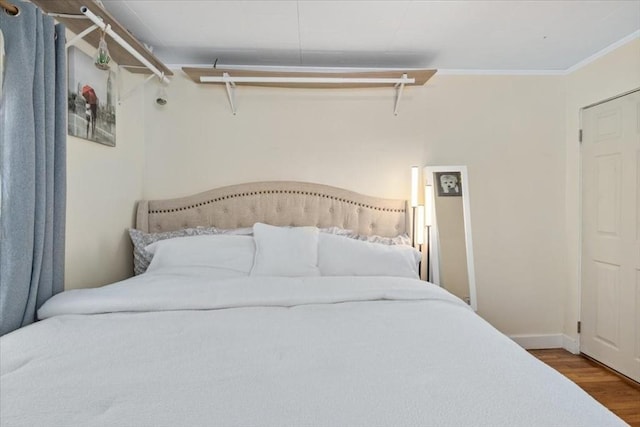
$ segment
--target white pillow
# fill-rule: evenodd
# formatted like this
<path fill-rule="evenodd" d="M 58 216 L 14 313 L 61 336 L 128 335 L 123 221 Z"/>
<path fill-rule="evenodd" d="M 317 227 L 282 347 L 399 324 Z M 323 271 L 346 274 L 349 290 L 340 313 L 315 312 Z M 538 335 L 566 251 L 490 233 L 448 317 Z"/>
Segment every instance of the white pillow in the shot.
<path fill-rule="evenodd" d="M 231 272 L 236 276 L 245 276 L 249 274 L 252 268 L 255 254 L 255 245 L 252 236 L 230 235 L 203 235 L 176 238 L 158 241 L 145 247 L 146 251 L 154 255 L 147 272 L 156 271 L 164 268 L 187 267 L 207 267 Z"/>
<path fill-rule="evenodd" d="M 318 259 L 318 240 L 319 230 L 315 227 L 277 227 L 256 222 L 253 227 L 254 237 L 256 248 L 255 259 L 251 276 L 285 276 L 289 277 L 306 276 L 320 276 L 317 263 Z"/>
<path fill-rule="evenodd" d="M 341 236 L 323 233 L 319 236 L 318 263 L 321 275 L 326 276 L 387 276 L 419 278 L 418 262 L 421 258 L 420 252 L 413 247 L 401 245 L 386 245 L 356 240 Z"/>

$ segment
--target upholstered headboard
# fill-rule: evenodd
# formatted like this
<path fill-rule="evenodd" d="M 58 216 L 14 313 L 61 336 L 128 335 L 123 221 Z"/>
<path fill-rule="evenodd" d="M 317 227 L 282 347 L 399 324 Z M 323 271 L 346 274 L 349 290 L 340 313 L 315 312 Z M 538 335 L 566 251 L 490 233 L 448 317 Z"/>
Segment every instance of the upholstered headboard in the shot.
<path fill-rule="evenodd" d="M 393 236 L 409 232 L 409 218 L 406 201 L 371 197 L 335 187 L 310 183 L 282 181 L 239 184 L 215 189 L 191 196 L 178 199 L 142 201 L 138 202 L 136 228 L 146 232 L 159 232 L 199 226 L 211 226 L 221 228 L 232 228 L 249 227 L 258 222 L 281 226 L 311 226 L 325 227 L 336 226 L 367 235 Z"/>

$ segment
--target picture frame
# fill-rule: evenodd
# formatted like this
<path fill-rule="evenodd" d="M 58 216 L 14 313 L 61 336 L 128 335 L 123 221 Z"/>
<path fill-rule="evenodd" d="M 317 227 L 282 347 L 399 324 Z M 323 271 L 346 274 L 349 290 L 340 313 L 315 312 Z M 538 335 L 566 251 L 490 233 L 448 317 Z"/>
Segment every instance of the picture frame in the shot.
<path fill-rule="evenodd" d="M 458 171 L 447 171 L 443 172 L 434 172 L 438 197 L 461 197 L 463 192 L 462 186 L 465 184 L 462 182 L 461 173 Z"/>
<path fill-rule="evenodd" d="M 116 73 L 111 70 L 100 70 L 94 64 L 94 59 L 77 47 L 73 46 L 68 49 L 68 135 L 88 140 L 112 147 L 116 147 Z"/>

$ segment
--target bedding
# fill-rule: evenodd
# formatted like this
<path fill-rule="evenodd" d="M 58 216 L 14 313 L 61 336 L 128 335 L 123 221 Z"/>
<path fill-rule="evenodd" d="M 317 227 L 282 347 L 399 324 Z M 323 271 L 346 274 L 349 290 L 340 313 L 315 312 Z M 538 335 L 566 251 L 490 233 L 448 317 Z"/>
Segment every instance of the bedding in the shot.
<path fill-rule="evenodd" d="M 395 236 L 391 237 L 387 237 L 374 235 L 361 235 L 356 234 L 352 238 L 363 241 L 388 245 L 404 245 L 411 246 L 411 241 L 410 237 L 406 234 L 402 234 Z"/>
<path fill-rule="evenodd" d="M 150 253 L 144 248 L 155 242 L 163 240 L 189 236 L 228 234 L 233 235 L 252 235 L 252 228 L 226 229 L 221 229 L 214 227 L 203 227 L 184 228 L 178 230 L 154 233 L 147 233 L 137 229 L 128 229 L 133 246 L 134 264 L 134 274 L 139 275 L 145 272 L 149 266 L 154 255 Z"/>
<path fill-rule="evenodd" d="M 322 276 L 390 276 L 414 278 L 419 278 L 419 263 L 421 259 L 421 253 L 412 247 L 403 245 L 389 245 L 351 239 L 331 234 L 322 233 L 319 237 L 318 244 L 318 267 Z"/>
<path fill-rule="evenodd" d="M 253 268 L 251 272 L 252 276 L 316 276 L 320 275 L 318 268 L 318 241 L 319 229 L 315 227 L 278 227 L 257 222 L 253 227 L 253 234 L 256 247 L 256 251 Z"/>
<path fill-rule="evenodd" d="M 0 424 L 10 426 L 119 426 L 128 425 L 181 426 L 427 426 L 621 426 L 623 422 L 563 376 L 530 355 L 475 314 L 465 303 L 436 286 L 414 279 L 395 277 L 257 277 L 249 276 L 220 279 L 207 268 L 166 268 L 100 288 L 67 291 L 51 298 L 38 312 L 43 320 L 0 338 Z"/>
<path fill-rule="evenodd" d="M 188 268 L 193 267 L 211 268 L 220 272 L 226 277 L 235 276 L 245 276 L 250 274 L 254 262 L 255 250 L 254 240 L 252 236 L 233 235 L 201 235 L 199 236 L 181 237 L 158 241 L 147 246 L 145 250 L 153 256 L 147 271 L 155 271 L 167 268 L 180 267 Z"/>
<path fill-rule="evenodd" d="M 375 235 L 364 235 L 358 234 L 350 230 L 343 229 L 339 227 L 330 227 L 326 228 L 321 228 L 320 231 L 327 234 L 332 234 L 351 238 L 352 239 L 373 243 L 388 245 L 402 245 L 411 246 L 411 238 L 405 233 L 391 237 L 387 237 Z"/>
<path fill-rule="evenodd" d="M 144 248 L 158 241 L 190 236 L 211 235 L 253 235 L 253 227 L 247 227 L 232 229 L 221 229 L 214 227 L 202 227 L 185 228 L 172 231 L 153 233 L 149 233 L 133 228 L 128 230 L 133 245 L 134 263 L 134 274 L 137 275 L 144 273 L 148 268 L 154 255 Z M 361 235 L 349 230 L 334 226 L 334 227 L 319 228 L 319 232 L 324 233 L 347 237 L 352 239 L 388 245 L 411 245 L 411 240 L 407 234 L 402 234 L 392 237 L 386 237 L 374 235 Z"/>

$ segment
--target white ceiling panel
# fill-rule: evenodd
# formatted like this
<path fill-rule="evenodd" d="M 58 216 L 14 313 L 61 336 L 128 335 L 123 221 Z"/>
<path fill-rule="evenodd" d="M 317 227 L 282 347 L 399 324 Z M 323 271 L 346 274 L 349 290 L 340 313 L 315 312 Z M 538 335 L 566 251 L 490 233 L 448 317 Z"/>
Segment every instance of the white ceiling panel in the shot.
<path fill-rule="evenodd" d="M 351 1 L 304 1 L 299 3 L 300 23 L 300 41 L 303 50 L 322 51 L 343 50 L 369 50 L 384 51 L 388 49 L 395 33 L 401 26 L 409 1 L 385 1 L 373 2 Z"/>
<path fill-rule="evenodd" d="M 168 64 L 208 64 L 218 57 L 221 64 L 390 67 L 430 67 L 442 69 L 495 70 L 564 70 L 631 34 L 640 30 L 640 0 L 552 0 L 540 1 L 512 0 L 502 1 L 480 0 L 409 1 L 263 0 L 237 1 L 219 0 L 183 1 L 159 0 L 103 0 L 110 12 L 144 42 L 155 47 L 154 52 Z"/>
<path fill-rule="evenodd" d="M 297 4 L 290 1 L 168 1 L 125 1 L 131 10 L 144 19 L 147 26 L 155 33 L 160 34 L 157 44 L 164 46 L 171 46 L 177 49 L 195 47 L 200 48 L 205 47 L 225 49 L 269 49 L 275 46 L 298 49 Z M 109 8 L 110 2 L 104 3 Z"/>
<path fill-rule="evenodd" d="M 262 49 L 258 50 L 244 49 L 237 49 L 229 50 L 217 48 L 200 48 L 188 47 L 181 49 L 176 49 L 172 47 L 165 48 L 157 48 L 153 51 L 158 57 L 163 59 L 166 64 L 196 64 L 200 65 L 207 64 L 214 64 L 218 58 L 219 65 L 252 65 L 279 66 L 286 65 L 288 66 L 300 64 L 300 52 L 297 50 L 292 50 Z"/>
<path fill-rule="evenodd" d="M 301 63 L 305 66 L 314 67 L 352 67 L 375 68 L 394 68 L 398 67 L 407 68 L 421 68 L 424 64 L 425 52 L 406 52 L 394 51 L 382 52 L 360 51 L 334 51 L 330 52 L 322 51 L 308 51 L 306 50 L 302 52 L 302 59 Z"/>
<path fill-rule="evenodd" d="M 154 33 L 150 28 L 147 22 L 139 17 L 134 11 L 130 9 L 127 3 L 128 2 L 120 1 L 105 0 L 103 2 L 111 14 L 117 17 L 118 21 L 123 25 L 137 38 L 144 41 L 154 41 L 155 46 L 160 43 L 160 37 L 162 33 L 158 34 Z"/>

